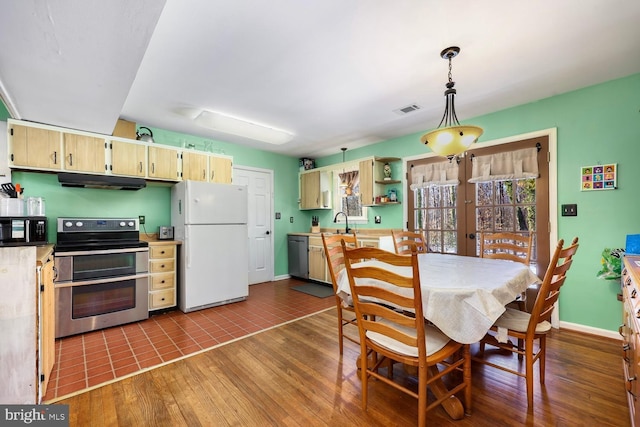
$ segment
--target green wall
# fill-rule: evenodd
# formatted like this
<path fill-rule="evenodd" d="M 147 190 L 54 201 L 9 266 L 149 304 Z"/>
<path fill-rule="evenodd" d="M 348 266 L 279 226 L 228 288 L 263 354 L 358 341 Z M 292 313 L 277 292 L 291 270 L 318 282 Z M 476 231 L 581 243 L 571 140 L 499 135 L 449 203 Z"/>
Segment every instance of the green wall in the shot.
<path fill-rule="evenodd" d="M 621 320 L 621 307 L 616 297 L 620 282 L 597 279 L 596 274 L 600 267 L 601 253 L 605 247 L 624 247 L 626 235 L 640 233 L 640 218 L 637 213 L 640 206 L 640 169 L 636 163 L 640 158 L 640 73 L 628 77 L 467 120 L 485 129 L 480 142 L 493 140 L 550 128 L 557 128 L 558 189 L 558 205 L 575 202 L 578 206 L 578 217 L 558 217 L 558 237 L 569 240 L 578 235 L 581 245 L 560 297 L 561 320 L 616 332 Z M 350 160 L 373 155 L 404 157 L 422 154 L 426 148 L 418 142 L 422 132 L 347 152 Z M 580 167 L 603 163 L 618 163 L 618 190 L 580 192 Z M 376 209 L 383 217 L 383 227 L 401 227 L 402 207 L 395 206 Z M 341 153 L 315 161 L 320 167 L 341 161 Z"/>
<path fill-rule="evenodd" d="M 640 157 L 640 113 L 640 73 L 628 77 L 467 120 L 484 128 L 485 132 L 480 142 L 556 127 L 558 131 L 558 204 L 578 203 L 578 217 L 558 217 L 558 234 L 560 238 L 580 237 L 581 246 L 561 296 L 561 320 L 607 330 L 616 331 L 621 319 L 621 307 L 615 296 L 619 289 L 618 282 L 596 279 L 596 273 L 600 266 L 600 255 L 604 247 L 624 247 L 626 234 L 640 233 L 640 222 L 636 213 L 640 204 L 637 199 L 640 170 L 635 163 Z M 55 175 L 25 172 L 17 172 L 12 179 L 25 187 L 25 195 L 45 196 L 48 217 L 52 220 L 59 216 L 147 215 L 147 232 L 155 232 L 158 225 L 170 223 L 170 187 L 164 184 L 152 184 L 138 192 L 65 188 L 59 187 Z M 274 170 L 274 209 L 281 214 L 282 220 L 275 220 L 274 240 L 275 250 L 275 276 L 287 274 L 286 233 L 309 230 L 311 215 L 319 215 L 322 227 L 334 227 L 331 211 L 299 211 L 297 207 L 298 191 L 298 159 L 213 140 L 213 147 L 233 156 L 234 164 Z M 346 161 L 372 156 L 408 157 L 425 153 L 425 147 L 418 142 L 421 132 L 346 152 Z M 580 166 L 617 162 L 619 169 L 617 190 L 594 192 L 580 192 Z M 358 228 L 402 228 L 403 204 L 369 209 L 369 223 Z M 159 144 L 180 145 L 182 138 L 202 149 L 206 139 L 153 128 L 154 138 Z M 340 153 L 315 160 L 318 167 L 342 162 Z M 381 225 L 373 224 L 373 215 L 383 216 Z M 55 236 L 53 223 L 49 235 Z M 402 171 L 396 167 L 394 177 Z M 399 197 L 402 202 L 405 196 L 401 191 Z"/>

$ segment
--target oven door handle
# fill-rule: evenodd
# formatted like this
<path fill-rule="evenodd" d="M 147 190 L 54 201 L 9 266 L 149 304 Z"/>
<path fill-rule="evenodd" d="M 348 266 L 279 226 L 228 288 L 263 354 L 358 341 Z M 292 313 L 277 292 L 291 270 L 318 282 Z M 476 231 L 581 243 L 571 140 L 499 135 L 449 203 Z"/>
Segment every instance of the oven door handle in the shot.
<path fill-rule="evenodd" d="M 147 278 L 149 275 L 149 273 L 140 273 L 140 274 L 121 276 L 112 277 L 82 281 L 57 282 L 54 286 L 56 288 L 72 287 L 79 286 L 91 285 L 100 284 L 130 280 L 142 278 Z"/>
<path fill-rule="evenodd" d="M 88 255 L 111 254 L 127 253 L 142 252 L 148 252 L 150 248 L 146 247 L 141 247 L 137 248 L 126 248 L 116 249 L 100 250 L 80 251 L 68 252 L 64 251 L 60 251 L 55 255 L 60 256 L 77 256 Z"/>

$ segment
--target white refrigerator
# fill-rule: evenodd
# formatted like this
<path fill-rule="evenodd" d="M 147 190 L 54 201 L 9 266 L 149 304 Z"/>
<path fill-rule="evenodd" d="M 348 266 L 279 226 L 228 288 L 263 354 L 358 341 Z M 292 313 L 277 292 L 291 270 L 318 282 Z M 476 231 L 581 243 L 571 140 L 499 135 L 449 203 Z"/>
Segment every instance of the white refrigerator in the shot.
<path fill-rule="evenodd" d="M 180 252 L 180 281 L 178 289 L 178 306 L 184 313 L 242 300 L 248 296 L 248 246 L 247 213 L 248 199 L 246 186 L 200 182 L 187 180 L 173 186 L 171 196 L 172 205 L 171 216 L 175 239 L 183 242 Z"/>

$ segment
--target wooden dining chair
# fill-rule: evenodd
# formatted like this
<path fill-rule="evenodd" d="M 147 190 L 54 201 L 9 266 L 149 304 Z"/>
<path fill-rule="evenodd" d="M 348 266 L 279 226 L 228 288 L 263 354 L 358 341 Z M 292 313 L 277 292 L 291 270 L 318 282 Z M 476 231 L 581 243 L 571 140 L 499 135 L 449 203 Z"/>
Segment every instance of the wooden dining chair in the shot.
<path fill-rule="evenodd" d="M 396 254 L 411 254 L 413 248 L 415 247 L 417 252 L 422 253 L 426 253 L 427 251 L 426 241 L 422 233 L 418 233 L 409 231 L 396 231 L 392 230 L 392 237 Z"/>
<path fill-rule="evenodd" d="M 533 232 L 528 235 L 520 234 L 509 232 L 496 232 L 494 233 L 478 233 L 478 237 L 480 244 L 480 258 L 500 259 L 514 261 L 529 266 L 532 253 Z M 514 301 L 518 306 L 521 311 L 526 311 L 526 300 L 527 294 L 525 290 Z"/>
<path fill-rule="evenodd" d="M 358 240 L 355 234 L 333 235 L 328 235 L 322 232 L 322 239 L 326 258 L 333 288 L 338 316 L 339 351 L 342 356 L 343 352 L 343 337 L 359 345 L 358 337 L 351 334 L 345 334 L 345 326 L 350 325 L 357 329 L 357 323 L 355 317 L 355 311 L 353 306 L 345 302 L 342 298 L 337 295 L 338 280 L 337 282 L 338 273 L 344 268 L 344 259 L 341 241 L 344 241 L 348 246 L 355 247 L 359 246 Z"/>
<path fill-rule="evenodd" d="M 358 324 L 361 345 L 360 366 L 365 368 L 362 377 L 362 396 L 363 408 L 367 410 L 368 382 L 370 376 L 418 399 L 418 426 L 424 426 L 426 422 L 426 412 L 464 390 L 465 412 L 471 414 L 471 363 L 469 345 L 463 345 L 452 340 L 435 327 L 425 323 L 416 249 L 409 256 L 396 254 L 376 248 L 349 248 L 343 243 L 345 263 Z M 418 384 L 418 393 L 378 372 L 383 363 L 389 359 L 417 368 Z M 441 377 L 454 372 L 461 372 L 457 385 L 448 390 L 442 386 Z M 367 364 L 367 355 L 370 350 L 380 356 L 373 365 Z M 383 266 L 358 266 L 359 261 L 372 259 Z M 427 392 L 428 385 L 439 396 L 429 404 Z M 378 285 L 384 281 L 384 288 Z"/>
<path fill-rule="evenodd" d="M 474 355 L 473 360 L 514 374 L 526 378 L 527 400 L 529 409 L 533 409 L 533 366 L 537 360 L 539 364 L 539 371 L 540 383 L 544 384 L 545 376 L 546 336 L 552 328 L 550 321 L 555 304 L 559 297 L 560 291 L 579 245 L 577 236 L 568 247 L 563 247 L 565 240 L 559 240 L 545 275 L 531 313 L 510 308 L 495 322 L 490 331 L 480 342 L 478 357 Z M 494 363 L 489 360 L 491 356 L 484 354 L 486 344 L 510 351 L 525 359 L 525 371 L 512 369 L 504 365 Z M 519 345 L 515 345 L 510 341 L 498 337 L 506 332 L 507 337 L 518 338 Z"/>

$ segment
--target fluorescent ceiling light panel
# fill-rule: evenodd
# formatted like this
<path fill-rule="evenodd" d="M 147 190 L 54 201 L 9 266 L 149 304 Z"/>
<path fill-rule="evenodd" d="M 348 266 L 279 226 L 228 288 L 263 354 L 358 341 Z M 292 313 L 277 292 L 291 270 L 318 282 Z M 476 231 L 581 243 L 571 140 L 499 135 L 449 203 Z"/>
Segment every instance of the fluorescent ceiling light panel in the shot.
<path fill-rule="evenodd" d="M 265 125 L 259 124 L 219 113 L 204 110 L 193 120 L 200 126 L 226 133 L 248 138 L 277 145 L 283 144 L 291 141 L 294 136 L 292 133 Z"/>

